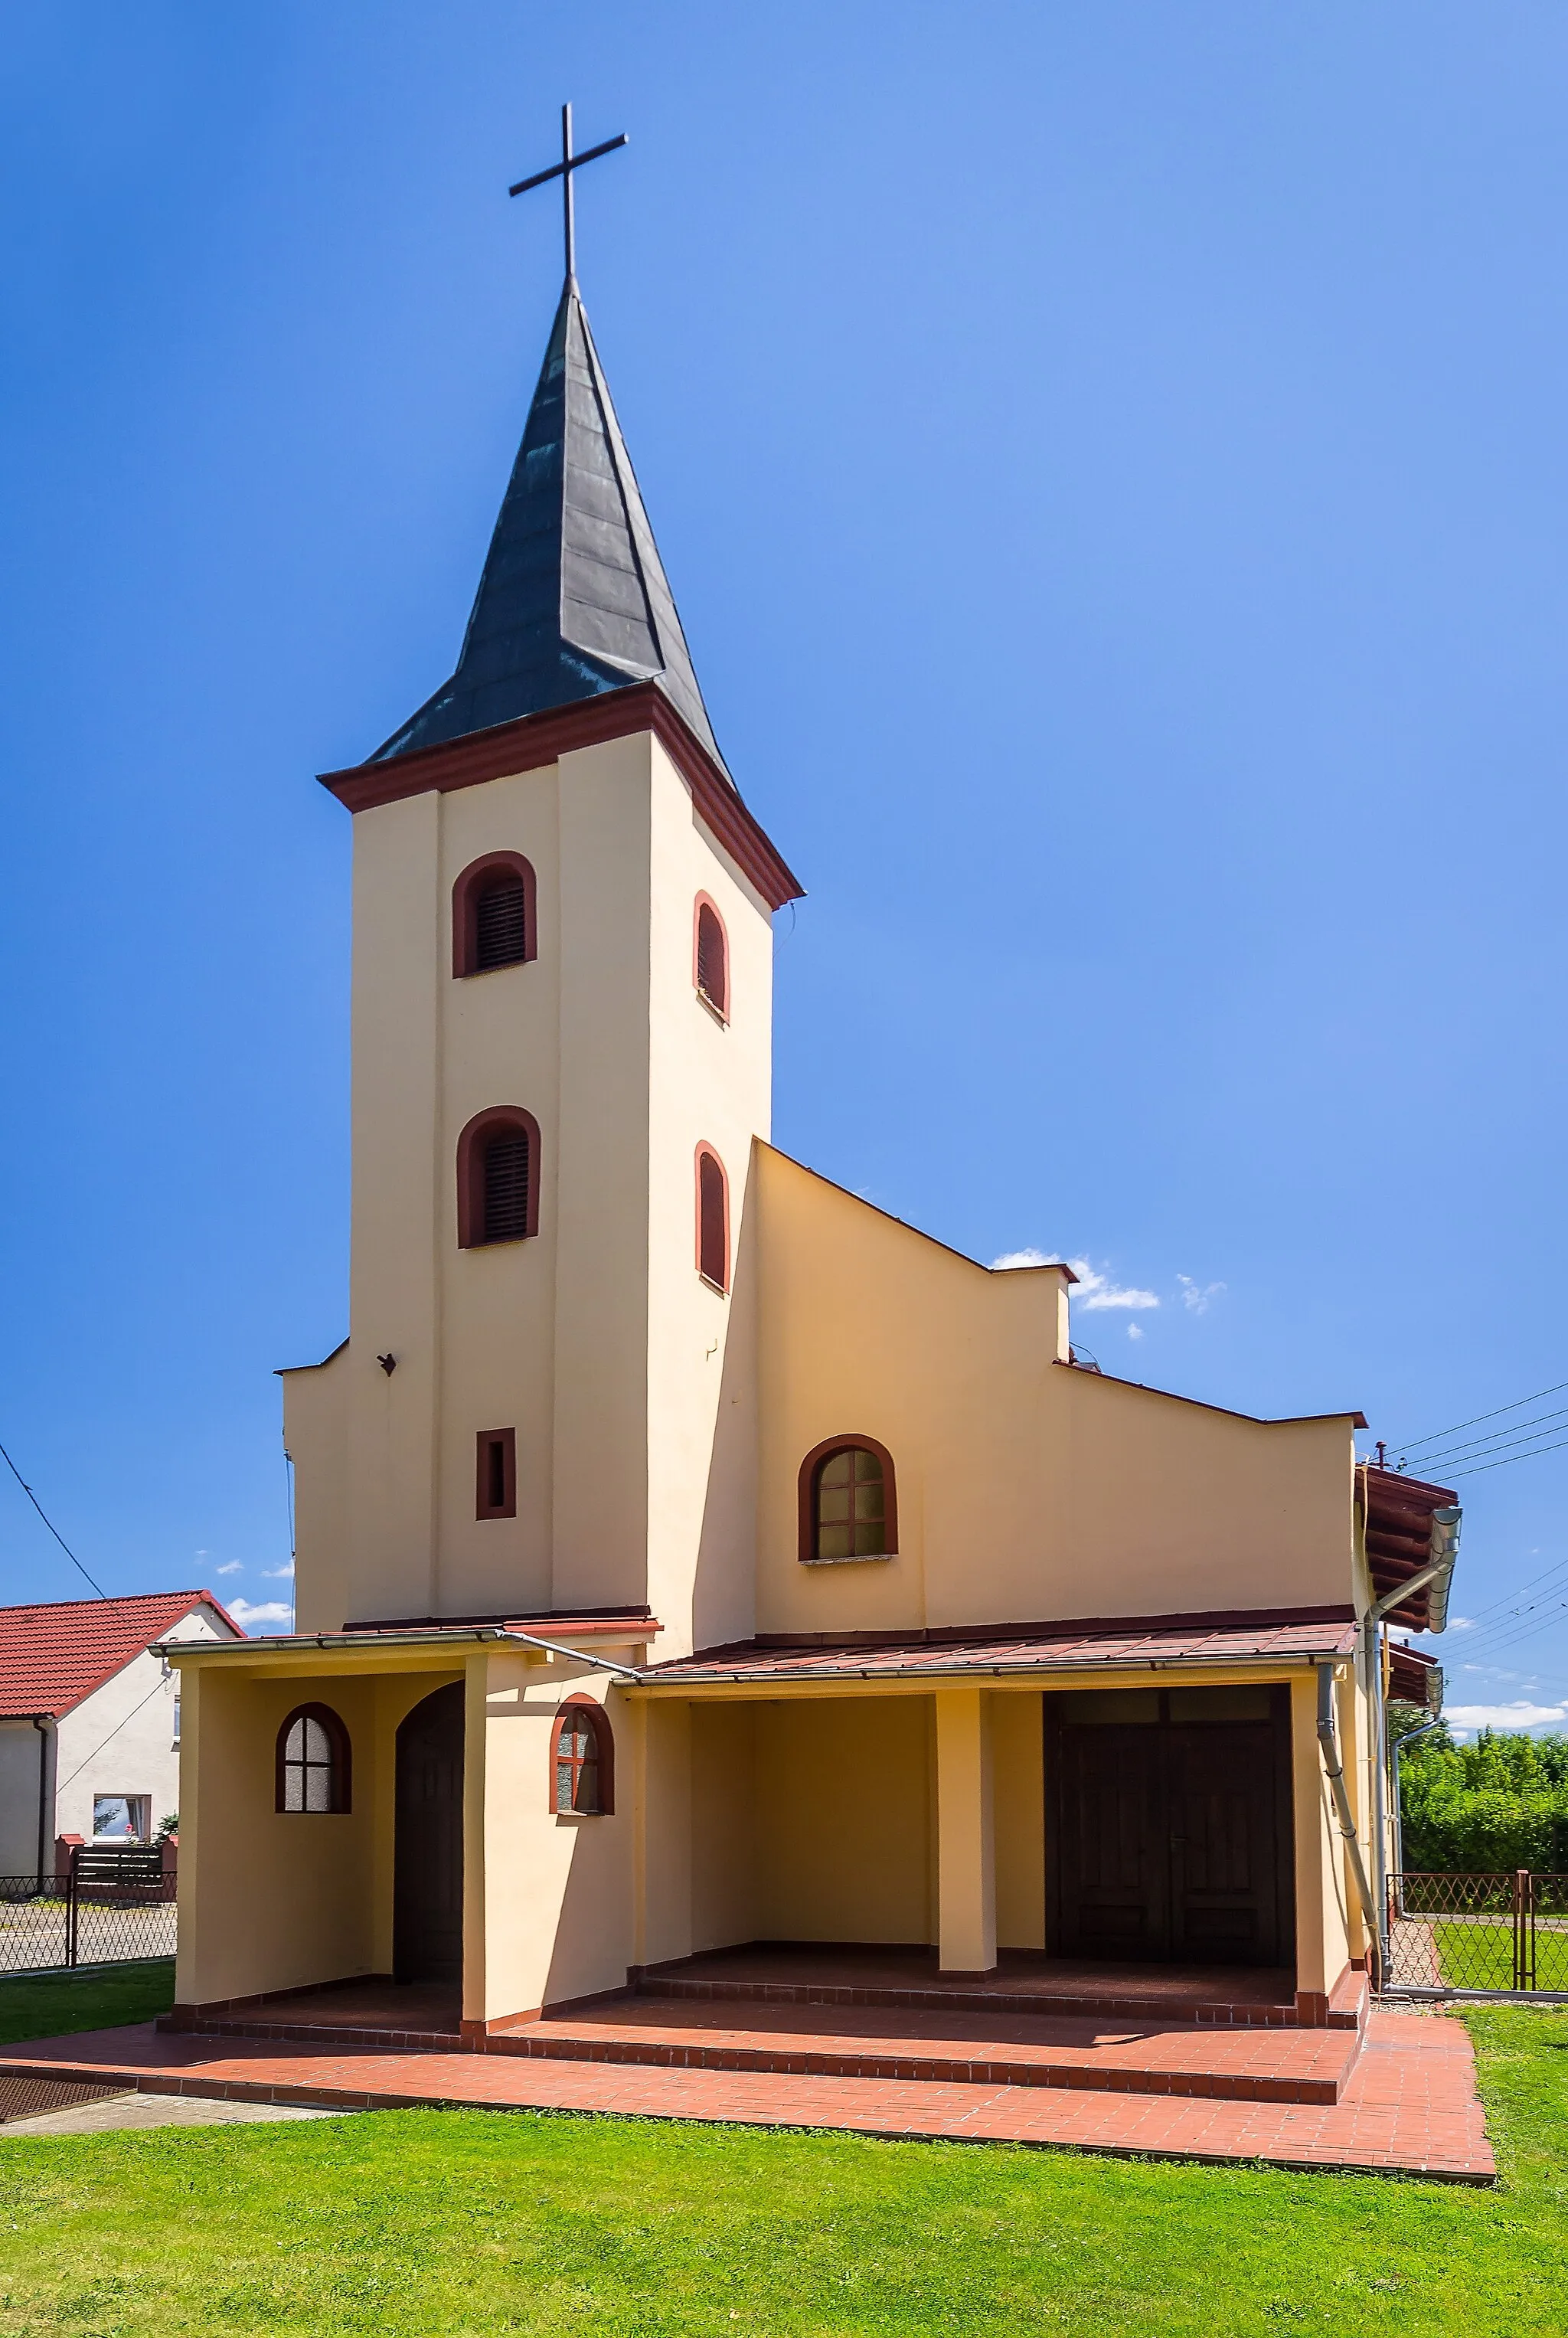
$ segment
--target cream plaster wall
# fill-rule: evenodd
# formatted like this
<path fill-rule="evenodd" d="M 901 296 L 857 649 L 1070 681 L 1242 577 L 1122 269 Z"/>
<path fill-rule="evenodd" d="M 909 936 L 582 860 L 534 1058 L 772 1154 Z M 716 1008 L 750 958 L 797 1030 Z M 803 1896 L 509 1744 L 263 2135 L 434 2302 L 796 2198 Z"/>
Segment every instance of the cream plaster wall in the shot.
<path fill-rule="evenodd" d="M 760 1240 L 761 1475 L 757 1624 L 763 1630 L 807 1633 L 1349 1603 L 1352 1584 L 1350 1418 L 1259 1423 L 1073 1369 L 1063 1362 L 1061 1278 L 1054 1270 L 991 1272 L 926 1239 L 762 1144 L 756 1164 Z M 798 1561 L 798 1478 L 801 1457 L 828 1436 L 867 1432 L 891 1449 L 897 1469 L 899 1554 L 890 1562 L 804 1567 Z"/>
<path fill-rule="evenodd" d="M 564 755 L 556 767 L 361 811 L 354 824 L 352 1341 L 328 1365 L 285 1375 L 286 1434 L 296 1471 L 299 1627 L 332 1629 L 349 1620 L 653 1605 L 669 1626 L 661 1654 L 691 1646 L 695 1606 L 710 1632 L 749 1628 L 755 1488 L 755 1292 L 748 1287 L 747 1182 L 752 1135 L 766 1133 L 769 1108 L 771 927 L 766 906 L 695 817 L 689 791 L 651 733 Z M 458 1133 L 475 1112 L 501 1103 L 525 1106 L 542 1130 L 539 1238 L 465 1252 L 456 1249 L 455 1157 Z M 537 876 L 537 958 L 461 981 L 451 976 L 450 906 L 454 880 L 479 855 L 502 849 L 525 853 Z M 729 1171 L 737 1273 L 732 1299 L 710 1292 L 695 1271 L 694 1154 L 700 1140 L 713 1144 Z M 716 899 L 730 932 L 731 1009 L 727 1028 L 696 998 L 692 979 L 692 918 L 699 890 Z M 475 1518 L 475 1436 L 508 1425 L 517 1431 L 518 1517 Z"/>
<path fill-rule="evenodd" d="M 755 1865 L 758 1935 L 765 1939 L 912 1943 L 932 1938 L 934 1812 L 931 1788 L 932 1700 L 928 1695 L 759 1705 L 756 1744 L 757 1816 Z"/>
<path fill-rule="evenodd" d="M 1025 1691 L 991 1695 L 996 1935 L 999 1947 L 1038 1950 L 1045 1946 L 1045 1822 L 1044 1759 L 1044 1703 L 1041 1694 Z"/>

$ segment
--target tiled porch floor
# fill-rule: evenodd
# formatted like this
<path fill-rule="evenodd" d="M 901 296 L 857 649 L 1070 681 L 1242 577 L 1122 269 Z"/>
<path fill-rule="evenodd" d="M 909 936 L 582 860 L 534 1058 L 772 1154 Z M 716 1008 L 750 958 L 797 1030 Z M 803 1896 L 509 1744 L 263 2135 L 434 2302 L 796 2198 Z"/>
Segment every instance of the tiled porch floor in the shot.
<path fill-rule="evenodd" d="M 1475 2088 L 1473 2058 L 1465 2028 L 1448 2017 L 1378 2011 L 1371 2016 L 1365 2048 L 1338 2104 L 1300 2105 L 1010 2085 L 612 2064 L 595 2059 L 540 2059 L 505 2053 L 388 2052 L 364 2044 L 325 2050 L 301 2041 L 160 2033 L 149 2026 L 14 2046 L 0 2059 L 0 2076 L 48 2074 L 62 2081 L 239 2100 L 291 2102 L 356 2109 L 433 2105 L 550 2110 L 846 2131 L 874 2136 L 1020 2144 L 1215 2161 L 1260 2161 L 1286 2166 L 1391 2170 L 1487 2183 L 1495 2172 Z"/>

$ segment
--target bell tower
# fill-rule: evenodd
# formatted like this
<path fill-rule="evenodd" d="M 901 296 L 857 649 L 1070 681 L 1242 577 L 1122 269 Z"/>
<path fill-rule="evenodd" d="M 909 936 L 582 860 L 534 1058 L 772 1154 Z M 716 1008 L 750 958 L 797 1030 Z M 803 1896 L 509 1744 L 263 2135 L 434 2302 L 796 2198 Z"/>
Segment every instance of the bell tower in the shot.
<path fill-rule="evenodd" d="M 285 1374 L 285 1437 L 296 1468 L 298 1629 L 331 1631 L 357 1622 L 657 1616 L 662 1656 L 750 1630 L 756 1510 L 755 1296 L 749 1246 L 752 1143 L 770 1126 L 771 914 L 801 889 L 745 805 L 720 754 L 571 266 L 454 674 L 367 762 L 323 780 L 354 817 L 350 1336 L 327 1362 Z"/>

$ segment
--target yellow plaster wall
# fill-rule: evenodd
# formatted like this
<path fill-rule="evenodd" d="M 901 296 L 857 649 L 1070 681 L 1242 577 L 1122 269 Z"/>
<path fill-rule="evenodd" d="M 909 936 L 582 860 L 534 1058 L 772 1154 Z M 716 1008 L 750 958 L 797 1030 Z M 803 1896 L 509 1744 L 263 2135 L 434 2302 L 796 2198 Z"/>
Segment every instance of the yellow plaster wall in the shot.
<path fill-rule="evenodd" d="M 771 1709 L 752 1704 L 714 1703 L 691 1707 L 692 1952 L 746 1942 L 759 1936 L 758 1715 Z"/>
<path fill-rule="evenodd" d="M 761 1630 L 812 1632 L 1348 1603 L 1352 1586 L 1351 1427 L 1348 1418 L 1260 1424 L 1073 1369 L 1061 1362 L 1061 1278 L 1053 1269 L 991 1273 L 879 1213 L 766 1146 L 759 1146 L 761 1459 L 758 1623 Z M 859 1431 L 881 1439 L 896 1460 L 900 1552 L 889 1562 L 805 1567 L 798 1562 L 798 1476 L 802 1455 L 828 1437 Z"/>
<path fill-rule="evenodd" d="M 633 1859 L 639 1796 L 635 1737 L 623 1701 L 606 1675 L 575 1674 L 564 1664 L 535 1668 L 513 1654 L 471 1659 L 484 1715 L 485 1775 L 481 1827 L 485 1852 L 483 1940 L 466 1940 L 465 2018 L 495 2021 L 557 2001 L 623 1986 L 634 1948 Z M 559 1707 L 567 1695 L 585 1695 L 603 1704 L 616 1740 L 615 1810 L 606 1816 L 561 1815 L 554 1810 L 553 1734 Z"/>
<path fill-rule="evenodd" d="M 761 1704 L 756 1708 L 756 1903 L 758 1937 L 776 1940 L 922 1942 L 931 1938 L 933 1830 L 930 1750 L 933 1704 L 929 1696 Z"/>
<path fill-rule="evenodd" d="M 996 1935 L 999 1947 L 1032 1950 L 1044 1949 L 1045 1868 L 1043 1698 L 1038 1692 L 1018 1691 L 991 1696 Z"/>
<path fill-rule="evenodd" d="M 203 2003 L 390 1970 L 394 1744 L 397 1724 L 412 1704 L 452 1674 L 293 1677 L 189 1665 L 181 1675 L 181 1842 L 177 1994 L 181 2003 Z M 277 1732 L 291 1708 L 307 1702 L 328 1703 L 344 1720 L 352 1744 L 352 1808 L 347 1814 L 280 1814 L 274 1810 Z"/>

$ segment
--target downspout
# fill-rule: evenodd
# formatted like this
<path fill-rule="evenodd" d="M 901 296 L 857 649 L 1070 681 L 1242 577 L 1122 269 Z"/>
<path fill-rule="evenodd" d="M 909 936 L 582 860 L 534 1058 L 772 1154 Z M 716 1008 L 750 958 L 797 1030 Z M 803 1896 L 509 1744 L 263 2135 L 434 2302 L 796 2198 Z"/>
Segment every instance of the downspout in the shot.
<path fill-rule="evenodd" d="M 1334 1666 L 1328 1662 L 1317 1666 L 1318 1685 L 1317 1731 L 1342 1837 L 1346 1843 L 1371 1947 L 1374 1989 L 1381 1989 L 1383 1964 L 1382 1932 L 1349 1802 L 1339 1750 L 1334 1711 Z"/>
<path fill-rule="evenodd" d="M 47 1881 L 46 1853 L 48 1840 L 48 1772 L 49 1728 L 54 1716 L 34 1714 L 31 1720 L 38 1736 L 37 1885 L 40 1895 L 45 1891 Z"/>

